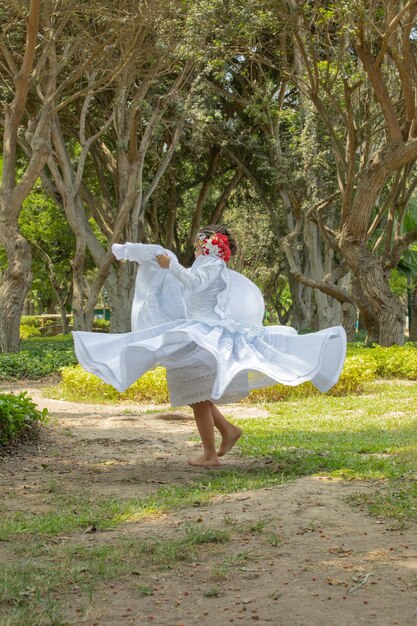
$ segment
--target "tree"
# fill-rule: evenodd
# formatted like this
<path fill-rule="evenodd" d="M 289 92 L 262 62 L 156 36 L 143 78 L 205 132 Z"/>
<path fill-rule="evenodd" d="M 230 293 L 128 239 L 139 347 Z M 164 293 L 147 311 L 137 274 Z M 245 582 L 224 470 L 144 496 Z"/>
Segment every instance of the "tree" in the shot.
<path fill-rule="evenodd" d="M 52 119 L 52 139 L 55 151 L 47 163 L 76 239 L 76 254 L 73 261 L 74 285 L 74 319 L 76 327 L 86 329 L 91 326 L 95 305 L 102 287 L 106 285 L 112 307 L 112 331 L 127 330 L 130 316 L 130 297 L 133 287 L 133 269 L 126 265 L 113 267 L 112 243 L 121 240 L 140 241 L 144 239 L 145 211 L 171 160 L 182 132 L 187 108 L 186 102 L 195 69 L 193 61 L 177 57 L 176 48 L 181 40 L 177 32 L 183 28 L 183 11 L 174 3 L 154 3 L 151 9 L 145 2 L 140 12 L 131 9 L 130 3 L 120 0 L 121 16 L 109 16 L 110 24 L 99 24 L 95 43 L 101 42 L 103 29 L 113 35 L 110 58 L 104 66 L 100 58 L 93 58 L 89 66 L 84 65 L 82 76 L 85 91 L 76 98 L 69 94 L 66 98 L 74 103 L 71 107 L 61 106 Z M 93 282 L 87 285 L 83 270 L 87 248 L 98 269 Z M 175 24 L 167 33 L 166 24 L 172 18 Z M 107 75 L 106 86 L 101 85 Z"/>
<path fill-rule="evenodd" d="M 19 220 L 21 232 L 31 245 L 33 273 L 34 277 L 28 297 L 32 296 L 44 306 L 58 307 L 61 317 L 63 332 L 68 334 L 69 328 L 67 316 L 71 309 L 72 287 L 71 260 L 74 254 L 75 240 L 62 209 L 49 197 L 45 193 L 39 181 L 23 204 Z M 92 260 L 89 268 L 93 267 Z"/>
<path fill-rule="evenodd" d="M 45 80 L 45 101 L 33 115 L 27 115 L 28 94 L 36 78 L 36 72 L 41 70 L 44 60 L 38 57 L 36 64 L 36 49 L 40 25 L 41 0 L 31 0 L 26 20 L 26 33 L 24 38 L 8 30 L 9 22 L 5 21 L 7 9 L 1 9 L 4 37 L 0 47 L 2 55 L 2 68 L 10 78 L 9 84 L 13 98 L 6 102 L 2 141 L 3 149 L 1 186 L 0 191 L 0 242 L 6 250 L 8 266 L 2 276 L 0 288 L 0 352 L 16 352 L 19 348 L 19 331 L 21 311 L 31 280 L 31 253 L 29 244 L 19 231 L 18 220 L 23 201 L 30 192 L 45 164 L 50 151 L 48 118 L 50 113 L 50 96 L 52 88 L 52 75 L 46 70 Z M 27 130 L 28 140 L 31 147 L 31 157 L 18 181 L 17 179 L 18 143 L 19 135 L 23 130 Z M 20 45 L 23 50 L 23 57 L 18 51 Z"/>
<path fill-rule="evenodd" d="M 309 101 L 302 102 L 291 80 L 291 75 L 295 61 L 292 48 L 288 42 L 288 18 L 278 3 L 253 0 L 249 3 L 231 2 L 226 7 L 220 2 L 211 2 L 205 18 L 212 28 L 203 85 L 205 90 L 204 105 L 213 121 L 209 126 L 210 135 L 256 190 L 258 198 L 270 215 L 270 226 L 276 237 L 276 265 L 281 265 L 280 259 L 288 257 L 285 267 L 292 296 L 291 321 L 296 327 L 324 327 L 341 322 L 342 308 L 337 300 L 316 290 L 313 295 L 311 286 L 296 279 L 298 274 L 310 276 L 312 283 L 331 271 L 338 262 L 334 250 L 323 247 L 318 226 L 312 222 L 301 221 L 307 197 L 311 201 L 318 183 L 323 186 L 317 175 L 314 181 L 307 175 L 311 171 L 303 146 L 303 115 Z M 285 234 L 294 230 L 295 224 L 303 238 L 301 247 L 299 238 L 284 238 Z M 320 189 L 315 192 L 320 198 Z"/>
<path fill-rule="evenodd" d="M 371 4 L 354 1 L 329 8 L 323 3 L 302 5 L 294 1 L 290 2 L 296 28 L 293 32 L 294 46 L 304 69 L 297 76 L 297 85 L 312 103 L 326 128 L 338 175 L 332 193 L 310 208 L 309 217 L 319 225 L 323 240 L 342 257 L 340 267 L 320 281 L 301 275 L 297 278 L 335 297 L 357 305 L 366 324 L 369 340 L 378 342 L 382 345 L 402 344 L 404 339 L 405 312 L 402 304 L 389 287 L 389 272 L 397 265 L 402 253 L 417 236 L 417 230 L 401 234 L 404 205 L 415 187 L 415 179 L 408 183 L 417 155 L 417 134 L 414 25 L 417 9 L 416 2 L 403 3 L 388 0 Z M 386 242 L 382 249 L 372 249 L 369 244 L 371 233 L 386 220 Z M 335 287 L 335 279 L 351 271 L 354 277 L 352 293 Z M 326 208 L 338 206 L 339 225 L 326 224 Z M 398 227 L 391 244 L 392 222 L 395 214 Z"/>

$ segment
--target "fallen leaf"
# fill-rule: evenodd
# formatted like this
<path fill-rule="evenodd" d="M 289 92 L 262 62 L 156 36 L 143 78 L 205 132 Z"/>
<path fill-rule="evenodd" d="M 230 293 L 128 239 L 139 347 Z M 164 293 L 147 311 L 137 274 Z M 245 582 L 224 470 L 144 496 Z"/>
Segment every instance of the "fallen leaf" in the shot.
<path fill-rule="evenodd" d="M 346 585 L 345 581 L 339 579 L 333 578 L 327 578 L 326 580 L 328 584 L 333 586 L 340 585 Z"/>

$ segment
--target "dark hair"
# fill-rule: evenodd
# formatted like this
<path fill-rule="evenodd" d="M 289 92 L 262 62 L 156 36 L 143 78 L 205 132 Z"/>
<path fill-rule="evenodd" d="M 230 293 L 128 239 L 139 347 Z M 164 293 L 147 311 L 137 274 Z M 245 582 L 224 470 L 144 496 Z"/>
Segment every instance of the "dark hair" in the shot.
<path fill-rule="evenodd" d="M 229 230 L 225 227 L 221 225 L 216 224 L 212 225 L 213 224 L 205 226 L 202 230 L 202 232 L 206 232 L 219 233 L 224 235 L 228 238 L 231 255 L 232 256 L 236 254 L 238 250 L 238 246 L 235 239 Z"/>

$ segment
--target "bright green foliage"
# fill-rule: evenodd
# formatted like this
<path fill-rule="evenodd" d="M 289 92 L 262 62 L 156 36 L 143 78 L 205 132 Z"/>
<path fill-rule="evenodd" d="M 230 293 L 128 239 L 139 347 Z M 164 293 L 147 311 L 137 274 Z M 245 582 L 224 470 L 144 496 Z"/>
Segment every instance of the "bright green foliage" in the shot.
<path fill-rule="evenodd" d="M 41 335 L 41 316 L 22 316 L 20 324 L 20 339 L 26 339 L 30 337 L 39 336 Z"/>
<path fill-rule="evenodd" d="M 25 324 L 21 324 L 20 327 L 20 338 L 22 339 L 26 339 L 30 337 L 41 336 L 41 333 L 40 328 L 38 328 L 34 326 L 30 326 Z"/>
<path fill-rule="evenodd" d="M 165 375 L 165 370 L 160 368 L 147 372 L 143 376 L 124 392 L 120 393 L 111 386 L 105 383 L 95 376 L 84 371 L 79 365 L 75 367 L 67 367 L 62 370 L 62 397 L 71 401 L 82 401 L 87 399 L 92 402 L 102 402 L 123 400 L 138 401 L 149 401 L 157 403 L 164 403 L 168 402 L 168 390 Z"/>
<path fill-rule="evenodd" d="M 71 337 L 60 336 L 46 339 L 34 337 L 22 342 L 22 350 L 18 353 L 8 353 L 0 354 L 0 380 L 12 380 L 28 378 L 33 379 L 38 379 L 58 372 L 61 367 L 75 364 L 77 362 L 75 356 Z"/>
<path fill-rule="evenodd" d="M 95 319 L 93 322 L 93 328 L 94 330 L 98 330 L 103 332 L 111 330 L 110 329 L 110 321 L 103 319 Z"/>
<path fill-rule="evenodd" d="M 377 364 L 367 350 L 366 354 L 351 355 L 347 357 L 342 373 L 338 382 L 328 393 L 331 395 L 346 395 L 350 393 L 361 393 L 364 383 L 374 380 L 376 378 Z M 310 382 L 293 387 L 279 384 L 265 389 L 253 390 L 247 399 L 251 402 L 267 401 L 272 402 L 287 399 L 307 397 L 321 393 Z"/>
<path fill-rule="evenodd" d="M 26 339 L 31 337 L 46 336 L 55 336 L 58 332 L 62 331 L 62 322 L 59 316 L 53 315 L 34 315 L 32 316 L 22 316 L 20 326 L 20 339 Z M 72 323 L 72 315 L 69 319 L 70 323 Z M 106 327 L 99 326 L 99 329 Z"/>
<path fill-rule="evenodd" d="M 21 317 L 20 332 L 20 339 L 26 339 L 31 337 L 46 336 L 55 336 L 56 328 L 62 329 L 62 325 L 61 321 L 57 316 L 37 315 Z M 105 332 L 110 330 L 110 323 L 108 320 L 100 319 L 94 319 L 92 327 L 95 330 Z M 72 315 L 68 317 L 70 328 L 72 328 L 73 322 Z"/>
<path fill-rule="evenodd" d="M 406 347 L 394 346 L 387 348 L 383 348 L 379 347 L 372 350 L 372 356 L 375 360 L 377 364 L 377 368 L 376 372 L 378 377 L 385 378 L 397 378 L 413 380 L 417 380 L 417 349 L 411 345 L 404 346 Z"/>
<path fill-rule="evenodd" d="M 22 316 L 21 319 L 21 324 L 27 326 L 38 328 L 40 328 L 42 320 L 41 321 L 41 316 L 37 315 L 33 315 L 29 316 L 30 315 L 26 316 Z"/>
<path fill-rule="evenodd" d="M 35 302 L 42 303 L 46 306 L 56 302 L 56 294 L 52 286 L 51 278 L 60 291 L 62 299 L 71 289 L 72 277 L 70 261 L 74 254 L 75 244 L 74 235 L 60 207 L 45 193 L 39 180 L 25 200 L 19 218 L 19 226 L 24 237 L 31 243 L 33 279 L 28 297 Z M 46 259 L 46 255 L 49 259 L 49 265 Z"/>
<path fill-rule="evenodd" d="M 379 347 L 381 346 L 369 347 L 350 345 L 348 352 L 352 355 L 356 355 L 368 361 L 373 360 L 376 365 L 375 377 L 384 378 L 395 378 L 413 380 L 417 380 L 417 348 L 413 343 L 409 343 L 403 346 Z"/>
<path fill-rule="evenodd" d="M 39 412 L 35 403 L 27 396 L 26 391 L 17 395 L 11 394 L 0 394 L 0 446 L 4 446 L 12 442 L 22 435 L 26 435 L 34 432 L 41 422 L 45 422 L 48 412 L 46 408 Z"/>
<path fill-rule="evenodd" d="M 346 395 L 350 393 L 358 393 L 362 391 L 364 383 L 374 380 L 377 376 L 377 364 L 372 355 L 368 352 L 364 354 L 353 355 L 346 358 L 345 364 L 338 382 L 329 392 L 333 395 Z"/>
<path fill-rule="evenodd" d="M 338 383 L 327 394 L 334 396 L 342 396 L 361 393 L 365 384 L 377 378 L 393 378 L 417 380 L 417 349 L 412 344 L 405 347 L 375 348 L 351 347 Z M 89 374 L 79 367 L 63 368 L 60 396 L 70 401 L 115 402 L 124 400 L 141 401 L 151 401 L 157 403 L 168 402 L 168 393 L 164 368 L 159 368 L 147 373 L 126 391 L 120 393 L 93 375 Z M 279 384 L 263 389 L 255 389 L 249 394 L 247 401 L 252 403 L 261 402 L 276 402 L 281 400 L 302 398 L 321 394 L 310 382 L 293 387 Z"/>

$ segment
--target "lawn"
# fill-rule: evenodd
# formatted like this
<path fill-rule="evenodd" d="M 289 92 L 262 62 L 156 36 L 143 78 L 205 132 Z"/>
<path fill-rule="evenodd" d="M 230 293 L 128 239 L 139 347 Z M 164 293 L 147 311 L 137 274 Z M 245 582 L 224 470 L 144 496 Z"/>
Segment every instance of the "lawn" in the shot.
<path fill-rule="evenodd" d="M 374 381 L 366 384 L 364 394 L 339 397 L 322 395 L 259 405 L 268 417 L 233 420 L 244 428 L 244 435 L 235 447 L 240 467 L 225 467 L 218 471 L 199 472 L 189 480 L 170 480 L 143 497 L 103 496 L 73 483 L 70 489 L 61 488 L 66 477 L 52 475 L 42 497 L 42 507 L 18 490 L 5 499 L 14 506 L 7 507 L 4 500 L 0 500 L 0 544 L 4 565 L 0 572 L 0 618 L 7 615 L 7 626 L 39 626 L 43 624 L 64 624 L 71 588 L 83 589 L 84 597 L 92 598 L 101 584 L 131 575 L 140 566 L 142 584 L 138 587 L 140 595 L 147 596 L 148 579 L 143 573 L 168 569 L 172 571 L 193 560 L 205 544 L 223 544 L 263 530 L 267 523 L 261 516 L 250 528 L 227 516 L 215 527 L 205 524 L 188 524 L 178 533 L 164 538 L 149 532 L 141 543 L 122 536 L 109 543 L 89 546 L 82 539 L 85 533 L 103 533 L 136 524 L 139 528 L 149 520 L 193 507 L 208 506 L 219 496 L 279 485 L 308 476 L 319 476 L 361 484 L 366 481 L 370 489 L 348 495 L 349 505 L 354 509 L 389 521 L 393 528 L 404 529 L 415 523 L 417 510 L 416 452 L 417 442 L 416 385 L 406 381 Z M 272 530 L 264 539 L 272 545 L 279 545 L 282 538 Z M 7 469 L 8 461 L 6 457 L 1 463 Z M 53 453 L 58 456 L 63 452 L 58 449 Z"/>

